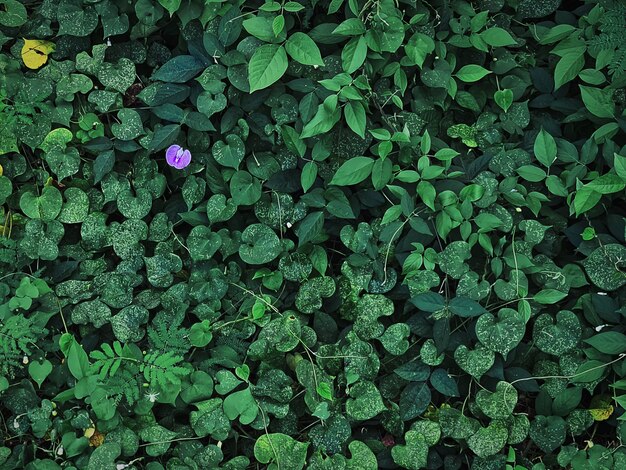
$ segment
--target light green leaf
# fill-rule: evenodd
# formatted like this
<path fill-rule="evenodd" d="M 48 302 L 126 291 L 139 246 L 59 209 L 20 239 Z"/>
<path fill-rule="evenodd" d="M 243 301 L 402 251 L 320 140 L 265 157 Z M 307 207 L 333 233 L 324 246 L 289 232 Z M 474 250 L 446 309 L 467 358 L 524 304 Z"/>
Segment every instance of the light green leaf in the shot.
<path fill-rule="evenodd" d="M 368 157 L 354 157 L 343 164 L 337 171 L 333 177 L 330 184 L 341 186 L 345 186 L 357 184 L 363 181 L 370 176 L 374 161 L 374 160 Z"/>
<path fill-rule="evenodd" d="M 288 54 L 296 61 L 304 65 L 319 66 L 323 66 L 324 62 L 322 58 L 318 47 L 312 39 L 306 34 L 302 32 L 296 32 L 288 38 L 285 44 L 285 48 Z"/>
<path fill-rule="evenodd" d="M 341 55 L 343 70 L 347 73 L 351 74 L 360 68 L 363 64 L 367 55 L 367 44 L 364 36 L 360 36 L 351 39 L 344 47 L 342 50 Z"/>
<path fill-rule="evenodd" d="M 483 41 L 490 46 L 495 47 L 503 47 L 512 45 L 516 45 L 517 43 L 510 33 L 504 29 L 499 27 L 492 27 L 480 33 L 480 36 Z"/>
<path fill-rule="evenodd" d="M 579 85 L 583 102 L 585 106 L 592 115 L 602 118 L 613 118 L 615 111 L 615 104 L 612 95 L 612 90 L 608 88 L 605 89 L 590 87 Z"/>
<path fill-rule="evenodd" d="M 583 69 L 585 61 L 585 56 L 584 51 L 575 51 L 563 55 L 557 64 L 554 73 L 555 87 L 555 91 L 559 89 L 563 85 L 569 82 L 578 76 L 579 72 Z"/>
<path fill-rule="evenodd" d="M 265 44 L 256 49 L 248 65 L 248 78 L 250 86 L 250 93 L 263 89 L 268 87 L 280 79 L 287 69 L 288 63 L 287 55 L 284 47 L 273 44 Z"/>
<path fill-rule="evenodd" d="M 468 83 L 475 82 L 481 79 L 492 72 L 486 69 L 479 65 L 472 64 L 462 67 L 456 74 L 457 78 L 464 82 Z"/>

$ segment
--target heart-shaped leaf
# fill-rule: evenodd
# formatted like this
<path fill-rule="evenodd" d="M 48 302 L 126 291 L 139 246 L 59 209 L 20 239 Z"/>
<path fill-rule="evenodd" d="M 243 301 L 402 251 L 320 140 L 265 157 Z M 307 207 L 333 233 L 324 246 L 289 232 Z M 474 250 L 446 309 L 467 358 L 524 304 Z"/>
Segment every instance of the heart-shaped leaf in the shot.
<path fill-rule="evenodd" d="M 558 356 L 576 347 L 581 336 L 582 330 L 577 316 L 571 311 L 564 310 L 557 313 L 556 316 L 546 313 L 542 314 L 535 320 L 533 332 L 533 338 L 538 348 L 547 353 Z"/>
<path fill-rule="evenodd" d="M 517 391 L 509 382 L 499 381 L 496 387 L 496 391 L 492 393 L 486 390 L 478 390 L 476 397 L 476 403 L 482 412 L 489 417 L 493 419 L 502 419 L 511 416 L 517 403 L 518 397 Z"/>
<path fill-rule="evenodd" d="M 495 353 L 481 344 L 477 344 L 475 349 L 471 350 L 461 343 L 454 352 L 454 358 L 459 367 L 477 379 L 478 379 L 493 366 L 495 359 Z"/>
<path fill-rule="evenodd" d="M 484 313 L 478 319 L 475 328 L 476 334 L 478 338 L 485 347 L 501 354 L 506 358 L 509 352 L 519 344 L 525 334 L 525 323 L 516 310 L 504 308 L 498 312 L 498 318 L 494 317 L 491 313 Z"/>

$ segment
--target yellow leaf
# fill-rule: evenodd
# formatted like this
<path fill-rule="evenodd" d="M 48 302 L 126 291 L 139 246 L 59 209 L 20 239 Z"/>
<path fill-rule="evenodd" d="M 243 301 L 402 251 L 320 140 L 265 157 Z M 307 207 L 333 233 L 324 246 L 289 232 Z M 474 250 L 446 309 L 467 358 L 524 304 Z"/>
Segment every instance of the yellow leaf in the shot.
<path fill-rule="evenodd" d="M 37 39 L 33 40 L 25 39 L 21 54 L 24 64 L 31 69 L 37 69 L 44 65 L 48 61 L 48 56 L 54 49 L 54 44 L 51 42 Z"/>
<path fill-rule="evenodd" d="M 611 404 L 610 397 L 604 396 L 594 396 L 591 401 L 590 407 L 589 411 L 595 421 L 603 421 L 608 419 L 612 415 L 614 408 Z"/>

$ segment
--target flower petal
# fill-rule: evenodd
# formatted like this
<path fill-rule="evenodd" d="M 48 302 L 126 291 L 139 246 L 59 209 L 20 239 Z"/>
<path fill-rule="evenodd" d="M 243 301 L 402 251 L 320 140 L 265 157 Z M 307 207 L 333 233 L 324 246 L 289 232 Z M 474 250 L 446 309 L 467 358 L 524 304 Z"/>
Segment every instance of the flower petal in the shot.
<path fill-rule="evenodd" d="M 169 165 L 172 166 L 176 167 L 176 159 L 178 152 L 183 148 L 179 145 L 174 144 L 169 147 L 166 151 L 166 160 Z"/>
<path fill-rule="evenodd" d="M 191 160 L 191 154 L 189 150 L 185 149 L 183 153 L 182 157 L 180 157 L 178 164 L 178 168 L 181 169 L 186 167 L 190 164 Z"/>

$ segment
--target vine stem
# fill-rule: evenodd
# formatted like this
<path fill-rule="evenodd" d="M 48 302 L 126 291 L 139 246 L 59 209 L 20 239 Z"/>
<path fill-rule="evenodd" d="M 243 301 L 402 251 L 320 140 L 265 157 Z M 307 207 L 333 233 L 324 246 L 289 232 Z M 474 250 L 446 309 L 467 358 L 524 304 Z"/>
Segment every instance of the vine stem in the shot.
<path fill-rule="evenodd" d="M 609 362 L 592 368 L 576 374 L 559 376 L 558 375 L 548 376 L 543 376 L 529 377 L 521 378 L 509 383 L 509 385 L 513 385 L 520 382 L 525 382 L 523 381 L 542 379 L 540 380 L 549 379 L 570 379 L 598 369 L 604 368 L 617 362 L 621 360 L 626 357 L 626 353 L 621 353 L 617 358 Z"/>

